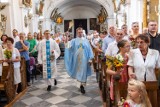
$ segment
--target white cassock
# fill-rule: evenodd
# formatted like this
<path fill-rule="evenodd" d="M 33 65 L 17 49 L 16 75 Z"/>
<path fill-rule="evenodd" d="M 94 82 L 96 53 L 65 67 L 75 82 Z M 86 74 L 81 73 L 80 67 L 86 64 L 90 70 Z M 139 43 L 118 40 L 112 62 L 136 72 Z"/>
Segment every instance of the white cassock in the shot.
<path fill-rule="evenodd" d="M 39 43 L 38 50 L 38 64 L 42 64 L 43 66 L 43 78 L 46 79 L 47 79 L 47 83 L 48 85 L 52 85 L 53 87 L 54 83 L 54 78 L 56 77 L 57 69 L 56 64 L 56 60 L 60 55 L 60 50 L 59 46 L 56 42 L 56 41 L 50 38 L 49 40 L 44 39 Z M 51 70 L 50 74 L 49 74 L 48 70 L 47 65 L 48 64 L 47 57 L 49 57 L 46 53 L 47 48 L 46 50 L 46 48 L 47 44 L 46 46 L 46 41 L 49 41 L 50 49 L 50 54 L 51 56 L 53 50 L 54 52 L 54 56 L 55 56 L 54 60 L 49 60 Z M 51 77 L 47 77 L 50 75 Z"/>

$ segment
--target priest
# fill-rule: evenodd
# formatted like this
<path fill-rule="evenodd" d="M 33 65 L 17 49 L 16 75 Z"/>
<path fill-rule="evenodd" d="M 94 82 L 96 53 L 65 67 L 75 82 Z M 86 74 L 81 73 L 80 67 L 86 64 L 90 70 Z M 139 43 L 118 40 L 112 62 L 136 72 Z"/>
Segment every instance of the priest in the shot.
<path fill-rule="evenodd" d="M 51 91 L 51 86 L 56 85 L 57 83 L 56 78 L 55 80 L 57 70 L 56 65 L 56 60 L 60 55 L 60 49 L 58 45 L 50 36 L 50 32 L 49 30 L 45 30 L 44 34 L 45 38 L 46 39 L 44 39 L 39 43 L 38 52 L 38 64 L 42 64 L 43 68 L 43 79 L 44 77 L 47 81 L 47 85 L 48 85 L 47 91 Z"/>
<path fill-rule="evenodd" d="M 66 40 L 65 57 L 65 65 L 68 73 L 71 77 L 76 79 L 81 83 L 80 88 L 82 94 L 86 93 L 85 92 L 84 85 L 86 84 L 87 78 L 87 77 L 91 75 L 91 68 L 90 66 L 92 61 L 93 55 L 92 49 L 89 42 L 86 38 L 83 37 L 83 29 L 80 27 L 79 26 L 76 30 L 77 34 L 77 38 L 70 40 L 72 41 L 68 41 Z"/>

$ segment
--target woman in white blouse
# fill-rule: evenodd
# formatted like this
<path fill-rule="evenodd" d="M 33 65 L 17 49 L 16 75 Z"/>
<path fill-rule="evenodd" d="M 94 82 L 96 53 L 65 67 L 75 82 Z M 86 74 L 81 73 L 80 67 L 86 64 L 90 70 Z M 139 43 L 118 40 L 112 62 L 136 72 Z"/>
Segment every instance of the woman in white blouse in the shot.
<path fill-rule="evenodd" d="M 3 51 L 8 50 L 12 52 L 12 58 L 10 59 L 6 59 L 6 57 L 4 61 L 6 62 L 10 61 L 13 62 L 14 68 L 14 83 L 16 86 L 16 95 L 17 93 L 18 85 L 21 81 L 20 70 L 20 54 L 17 48 L 14 48 L 13 43 L 14 45 L 14 41 L 13 38 L 9 37 L 8 37 L 6 41 L 7 43 L 7 48 Z M 4 56 L 5 58 L 5 55 Z"/>
<path fill-rule="evenodd" d="M 142 81 L 156 81 L 155 68 L 160 68 L 160 61 L 159 52 L 157 50 L 151 49 L 149 47 L 150 41 L 148 36 L 144 34 L 140 34 L 136 39 L 136 44 L 138 48 L 137 49 L 133 49 L 130 53 L 129 58 L 129 60 L 127 64 L 129 66 L 128 69 L 129 77 L 132 78 Z"/>

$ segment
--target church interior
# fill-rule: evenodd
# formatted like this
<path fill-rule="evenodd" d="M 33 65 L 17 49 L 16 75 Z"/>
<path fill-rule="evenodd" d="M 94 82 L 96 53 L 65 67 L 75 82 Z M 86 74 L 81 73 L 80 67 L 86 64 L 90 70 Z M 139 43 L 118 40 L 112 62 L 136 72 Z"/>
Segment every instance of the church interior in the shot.
<path fill-rule="evenodd" d="M 126 98 L 129 85 L 129 82 L 118 82 L 122 76 L 112 75 L 108 74 L 107 56 L 105 57 L 107 50 L 113 53 L 115 50 L 111 48 L 104 51 L 103 50 L 103 44 L 106 37 L 111 38 L 113 36 L 115 41 L 119 39 L 117 39 L 118 32 L 123 31 L 123 36 L 127 37 L 132 50 L 136 49 L 132 45 L 138 41 L 134 35 L 135 34 L 152 35 L 150 28 L 155 33 L 156 37 L 150 37 L 149 41 L 152 41 L 148 45 L 147 52 L 151 49 L 155 49 L 159 56 L 160 49 L 158 39 L 160 39 L 160 0 L 0 0 L 0 45 L 2 49 L 0 47 L 0 107 L 146 107 L 144 106 L 133 106 L 125 105 L 124 101 Z M 83 28 L 83 37 L 89 41 L 93 52 L 93 57 L 91 64 L 92 74 L 87 79 L 84 86 L 86 92 L 83 92 L 81 86 L 79 90 L 80 83 L 76 79 L 71 77 L 67 72 L 67 68 L 65 62 L 66 46 L 66 42 L 71 41 L 78 37 L 78 32 L 77 28 Z M 21 56 L 20 61 L 20 73 L 21 81 L 18 85 L 17 91 L 15 94 L 14 73 L 14 62 L 8 62 L 7 66 L 3 65 L 5 59 L 1 59 L 1 50 L 3 52 L 8 46 L 8 42 L 3 41 L 3 36 L 14 38 L 14 44 L 16 48 L 16 42 L 21 41 L 21 36 L 24 35 L 24 39 L 31 42 L 28 52 L 30 71 L 30 82 L 28 82 L 28 73 L 26 77 L 27 62 L 25 58 Z M 39 49 L 38 45 L 45 37 L 46 32 L 50 34 L 50 36 L 58 45 L 61 52 L 59 57 L 55 60 L 57 72 L 56 77 L 56 84 L 55 81 L 51 89 L 48 89 L 45 79 L 43 78 L 44 74 L 44 67 L 40 66 L 38 56 Z M 146 106 L 149 107 L 160 107 L 160 71 L 158 67 L 158 63 L 160 66 L 160 61 L 157 60 L 156 65 L 154 65 L 154 70 L 156 81 L 144 81 L 145 86 L 148 94 L 148 97 L 152 106 Z M 140 49 L 144 46 L 138 46 L 144 44 L 139 41 L 136 48 Z M 152 29 L 149 25 L 150 22 L 155 22 L 155 27 Z M 15 40 L 15 34 L 18 36 L 19 40 Z M 35 39 L 35 45 L 33 45 L 32 39 Z M 114 99 L 111 98 L 111 94 L 114 94 Z M 124 30 L 123 26 L 127 27 L 125 32 Z M 139 27 L 134 29 L 134 25 Z M 31 43 L 33 47 L 30 51 Z M 111 30 L 113 27 L 113 35 Z M 133 38 L 130 40 L 131 34 Z M 11 57 L 13 57 L 13 53 L 11 53 Z M 154 46 L 149 45 L 154 43 Z M 111 89 L 111 84 L 114 86 Z M 124 103 L 122 105 L 118 102 Z M 112 39 L 108 39 L 108 42 Z M 108 55 L 112 56 L 112 54 L 108 54 Z M 34 61 L 31 61 L 32 57 Z M 153 66 L 149 67 L 153 69 Z M 117 42 L 116 45 L 116 49 L 117 49 Z M 143 39 L 143 37 L 139 39 Z M 119 48 L 119 52 L 121 48 Z"/>

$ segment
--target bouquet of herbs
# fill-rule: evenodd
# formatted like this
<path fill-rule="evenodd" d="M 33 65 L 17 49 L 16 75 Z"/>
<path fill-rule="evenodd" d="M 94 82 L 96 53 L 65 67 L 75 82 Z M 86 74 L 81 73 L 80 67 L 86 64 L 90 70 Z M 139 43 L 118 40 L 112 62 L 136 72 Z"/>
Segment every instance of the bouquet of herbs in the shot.
<path fill-rule="evenodd" d="M 12 57 L 12 51 L 6 49 L 4 52 L 5 58 L 7 59 L 11 59 Z"/>

